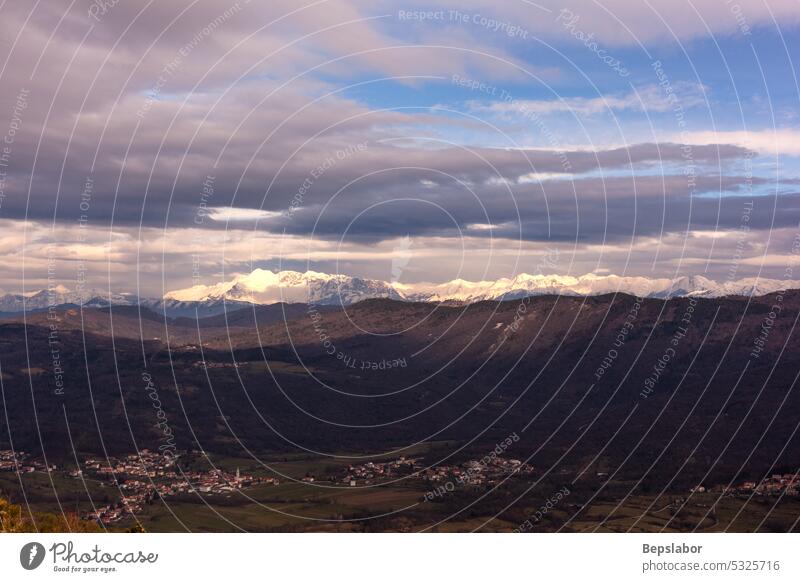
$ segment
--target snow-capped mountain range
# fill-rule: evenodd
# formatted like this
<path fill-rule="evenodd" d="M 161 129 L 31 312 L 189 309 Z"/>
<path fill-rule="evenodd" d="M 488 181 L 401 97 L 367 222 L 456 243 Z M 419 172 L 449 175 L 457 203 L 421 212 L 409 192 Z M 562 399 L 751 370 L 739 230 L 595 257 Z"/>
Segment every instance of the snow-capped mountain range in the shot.
<path fill-rule="evenodd" d="M 23 294 L 7 294 L 0 296 L 0 313 L 17 313 L 25 311 L 36 311 L 46 309 L 52 306 L 71 304 L 92 307 L 104 307 L 110 305 L 130 305 L 138 303 L 138 298 L 129 294 L 119 294 L 100 289 L 71 290 L 61 284 L 50 288 Z"/>
<path fill-rule="evenodd" d="M 141 298 L 134 294 L 110 292 L 106 289 L 87 289 L 79 291 L 73 291 L 60 285 L 48 289 L 22 294 L 10 294 L 0 295 L 0 315 L 10 315 L 22 313 L 43 311 L 53 307 L 69 305 L 82 306 L 88 308 L 102 308 L 114 305 L 132 306 L 141 305 L 159 313 L 164 313 L 171 317 L 191 317 L 216 315 L 249 305 L 249 303 L 241 303 L 231 300 L 210 300 L 199 302 L 164 299 Z"/>
<path fill-rule="evenodd" d="M 166 293 L 165 299 L 170 300 L 204 302 L 211 300 L 231 300 L 259 304 L 268 304 L 281 302 L 292 303 L 311 303 L 324 305 L 343 304 L 348 305 L 367 298 L 390 298 L 398 300 L 408 299 L 406 295 L 387 282 L 340 275 L 331 275 L 310 271 L 303 273 L 292 271 L 274 272 L 262 269 L 257 269 L 250 273 L 236 276 L 230 281 L 209 286 L 205 285 L 198 285 L 185 289 Z"/>
<path fill-rule="evenodd" d="M 701 276 L 685 276 L 673 279 L 588 274 L 578 277 L 554 275 L 538 275 L 520 274 L 513 278 L 474 282 L 459 279 L 440 284 L 403 284 L 339 275 L 331 275 L 310 271 L 303 273 L 292 271 L 274 272 L 257 268 L 252 273 L 235 276 L 230 281 L 210 286 L 200 285 L 168 293 L 164 299 L 196 302 L 230 300 L 259 304 L 282 302 L 297 302 L 321 304 L 350 304 L 368 298 L 387 298 L 410 301 L 447 301 L 470 302 L 485 300 L 504 300 L 533 295 L 553 294 L 579 296 L 597 295 L 618 292 L 645 297 L 662 298 L 679 296 L 718 297 L 729 295 L 762 295 L 784 289 L 800 288 L 800 281 L 775 280 L 756 278 L 720 283 Z"/>
<path fill-rule="evenodd" d="M 459 279 L 439 284 L 405 284 L 316 272 L 272 271 L 257 268 L 252 273 L 236 275 L 230 281 L 209 285 L 200 285 L 169 292 L 161 299 L 148 299 L 129 294 L 111 293 L 107 290 L 90 289 L 78 293 L 61 286 L 24 295 L 10 294 L 0 296 L 0 313 L 16 313 L 46 309 L 54 305 L 74 304 L 89 307 L 105 307 L 109 305 L 142 305 L 171 316 L 213 315 L 252 304 L 295 303 L 310 303 L 322 305 L 349 305 L 365 299 L 386 298 L 403 301 L 423 301 L 468 303 L 484 300 L 507 300 L 536 295 L 552 295 L 589 296 L 616 292 L 651 298 L 686 297 L 759 296 L 786 289 L 800 289 L 800 281 L 749 278 L 719 283 L 702 276 L 684 276 L 673 279 L 588 274 L 583 276 L 539 275 L 520 274 L 512 278 L 473 282 Z"/>

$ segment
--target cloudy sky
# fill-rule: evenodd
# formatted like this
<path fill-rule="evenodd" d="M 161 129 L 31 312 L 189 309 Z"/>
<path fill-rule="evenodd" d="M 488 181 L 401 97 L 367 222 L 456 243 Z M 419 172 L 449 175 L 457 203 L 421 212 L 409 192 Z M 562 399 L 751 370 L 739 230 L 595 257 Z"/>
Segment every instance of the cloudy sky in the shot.
<path fill-rule="evenodd" d="M 549 0 L 329 1 L 53 0 L 0 3 L 0 289 L 9 292 L 32 291 L 56 282 L 74 288 L 77 283 L 152 296 L 196 283 L 212 284 L 258 267 L 334 272 L 389 280 L 400 256 L 403 282 L 498 278 L 540 271 L 577 275 L 593 272 L 653 276 L 700 274 L 719 280 L 752 276 L 784 278 L 800 226 L 799 7 L 796 0 Z"/>

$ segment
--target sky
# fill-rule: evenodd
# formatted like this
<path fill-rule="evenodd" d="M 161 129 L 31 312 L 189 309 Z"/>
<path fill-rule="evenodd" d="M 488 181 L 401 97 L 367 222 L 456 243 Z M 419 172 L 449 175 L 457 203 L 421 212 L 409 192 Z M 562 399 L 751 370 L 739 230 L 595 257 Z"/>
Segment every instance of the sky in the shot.
<path fill-rule="evenodd" d="M 795 263 L 800 231 L 800 87 L 797 76 L 800 7 L 795 0 L 600 0 L 318 1 L 67 0 L 1 3 L 0 21 L 0 290 L 27 293 L 50 286 L 91 287 L 156 296 L 195 284 L 213 284 L 259 268 L 337 273 L 406 283 L 494 279 L 524 273 L 582 275 L 587 273 L 666 277 L 701 275 L 721 281 L 750 277 L 800 279 Z"/>

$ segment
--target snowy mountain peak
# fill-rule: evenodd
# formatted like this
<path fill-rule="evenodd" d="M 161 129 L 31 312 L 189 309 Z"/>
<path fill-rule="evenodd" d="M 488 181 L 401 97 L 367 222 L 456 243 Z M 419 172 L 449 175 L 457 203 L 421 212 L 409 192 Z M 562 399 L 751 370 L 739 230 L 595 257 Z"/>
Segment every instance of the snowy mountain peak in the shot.
<path fill-rule="evenodd" d="M 173 291 L 165 295 L 165 299 L 181 301 L 206 301 L 233 300 L 261 304 L 284 302 L 290 303 L 349 304 L 368 298 L 381 298 L 404 299 L 404 295 L 390 284 L 383 281 L 364 279 L 342 275 L 331 275 L 310 271 L 304 273 L 293 271 L 274 272 L 262 269 L 257 269 L 250 273 L 237 275 L 230 281 L 208 286 L 204 285 L 197 285 L 187 289 Z"/>

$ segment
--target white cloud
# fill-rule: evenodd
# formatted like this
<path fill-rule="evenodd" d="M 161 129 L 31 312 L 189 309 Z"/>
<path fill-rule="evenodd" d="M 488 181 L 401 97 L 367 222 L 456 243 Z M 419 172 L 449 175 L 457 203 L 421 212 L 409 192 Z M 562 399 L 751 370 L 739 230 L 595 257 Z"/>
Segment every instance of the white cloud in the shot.
<path fill-rule="evenodd" d="M 774 130 L 738 131 L 705 131 L 682 134 L 681 138 L 692 145 L 725 144 L 739 145 L 756 151 L 763 155 L 776 155 L 783 154 L 793 156 L 800 156 L 800 130 L 784 128 L 779 128 Z"/>
<path fill-rule="evenodd" d="M 582 97 L 569 97 L 547 100 L 520 100 L 485 103 L 473 101 L 469 103 L 471 109 L 477 111 L 486 111 L 499 114 L 542 115 L 565 113 L 581 116 L 615 112 L 632 111 L 648 113 L 661 113 L 672 111 L 677 103 L 684 109 L 702 106 L 706 104 L 708 96 L 708 88 L 693 82 L 675 81 L 672 86 L 679 101 L 671 102 L 664 91 L 656 85 L 649 85 L 638 88 L 632 92 L 620 95 L 602 95 L 590 98 Z"/>
<path fill-rule="evenodd" d="M 207 216 L 212 220 L 218 222 L 249 222 L 272 218 L 277 218 L 283 215 L 281 212 L 247 208 L 225 207 L 211 207 L 207 209 Z"/>

